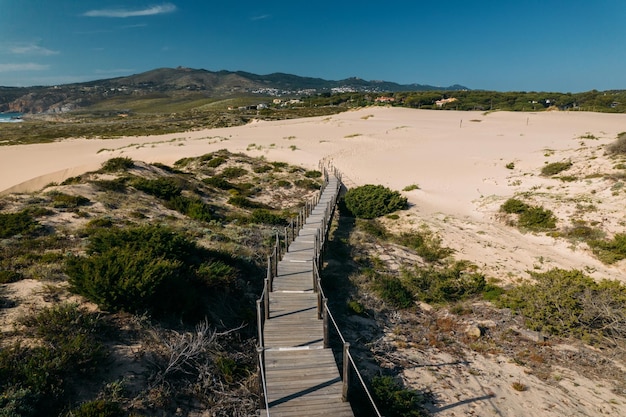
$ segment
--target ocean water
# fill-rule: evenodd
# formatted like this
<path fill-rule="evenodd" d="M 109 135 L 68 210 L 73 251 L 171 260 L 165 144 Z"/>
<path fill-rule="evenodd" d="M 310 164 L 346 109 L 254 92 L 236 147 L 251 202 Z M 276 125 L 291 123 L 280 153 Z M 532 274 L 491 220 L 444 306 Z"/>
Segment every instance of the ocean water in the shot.
<path fill-rule="evenodd" d="M 22 113 L 0 113 L 0 123 L 5 122 L 18 122 L 22 121 L 20 117 L 22 116 Z"/>

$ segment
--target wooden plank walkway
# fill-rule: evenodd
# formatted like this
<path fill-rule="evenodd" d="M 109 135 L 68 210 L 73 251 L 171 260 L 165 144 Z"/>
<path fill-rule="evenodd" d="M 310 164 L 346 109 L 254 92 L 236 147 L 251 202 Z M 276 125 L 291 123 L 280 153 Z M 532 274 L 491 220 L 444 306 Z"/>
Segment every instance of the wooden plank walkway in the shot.
<path fill-rule="evenodd" d="M 350 404 L 342 400 L 342 381 L 331 349 L 324 347 L 324 334 L 323 321 L 318 318 L 318 295 L 315 291 L 314 274 L 317 244 L 316 237 L 324 233 L 323 227 L 330 220 L 325 218 L 327 207 L 335 202 L 339 180 L 330 173 L 327 185 L 321 195 L 317 204 L 306 219 L 302 227 L 277 266 L 277 273 L 273 280 L 272 290 L 269 294 L 269 318 L 265 320 L 263 332 L 264 362 L 266 393 L 266 400 L 271 417 L 297 417 L 326 415 L 340 417 L 354 417 Z M 262 408 L 259 415 L 268 417 L 268 410 Z"/>

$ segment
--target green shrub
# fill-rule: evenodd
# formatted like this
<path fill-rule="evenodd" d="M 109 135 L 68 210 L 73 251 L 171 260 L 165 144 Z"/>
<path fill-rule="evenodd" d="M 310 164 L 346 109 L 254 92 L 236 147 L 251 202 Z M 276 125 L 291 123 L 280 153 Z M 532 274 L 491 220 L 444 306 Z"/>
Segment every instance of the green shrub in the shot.
<path fill-rule="evenodd" d="M 556 228 L 556 218 L 551 210 L 548 210 L 541 207 L 530 207 L 519 215 L 518 224 L 519 226 L 534 231 L 539 231 Z"/>
<path fill-rule="evenodd" d="M 487 284 L 483 275 L 474 271 L 472 266 L 465 262 L 457 262 L 450 266 L 445 268 L 437 268 L 431 267 L 425 268 L 417 267 L 412 270 L 404 270 L 402 274 L 402 280 L 407 288 L 419 299 L 428 302 L 442 303 L 458 301 L 482 294 L 486 290 Z"/>
<path fill-rule="evenodd" d="M 157 315 L 169 313 L 184 314 L 193 314 L 198 307 L 199 295 L 195 286 L 197 269 L 204 259 L 210 259 L 205 251 L 179 234 L 158 226 L 144 226 L 132 228 L 99 230 L 91 237 L 87 249 L 88 257 L 70 257 L 66 263 L 66 269 L 72 291 L 85 296 L 103 309 L 113 311 L 121 310 L 140 313 L 147 311 Z"/>
<path fill-rule="evenodd" d="M 238 178 L 247 174 L 249 172 L 245 169 L 240 167 L 226 167 L 221 173 L 222 178 L 233 179 Z"/>
<path fill-rule="evenodd" d="M 0 213 L 0 238 L 8 238 L 19 234 L 22 235 L 31 235 L 41 230 L 42 226 L 35 220 L 27 210 L 15 213 Z"/>
<path fill-rule="evenodd" d="M 66 404 L 69 394 L 69 385 L 77 383 L 82 375 L 92 374 L 104 358 L 104 348 L 96 337 L 102 330 L 102 325 L 98 315 L 87 311 L 74 304 L 61 304 L 26 316 L 21 321 L 27 332 L 38 338 L 38 343 L 26 348 L 18 344 L 0 349 L 0 415 L 21 415 L 26 416 L 57 415 Z M 16 414 L 1 414 L 12 409 Z"/>
<path fill-rule="evenodd" d="M 347 304 L 348 309 L 351 314 L 360 315 L 364 315 L 365 313 L 365 307 L 359 302 L 355 300 L 350 300 Z"/>
<path fill-rule="evenodd" d="M 516 167 L 515 166 L 514 162 L 509 162 L 511 163 L 507 163 L 505 167 L 508 169 L 512 170 Z"/>
<path fill-rule="evenodd" d="M 425 417 L 429 414 L 424 410 L 422 405 L 425 401 L 424 397 L 413 391 L 408 390 L 403 387 L 402 383 L 389 376 L 379 376 L 372 379 L 372 389 L 376 404 L 380 405 L 385 416 L 392 417 Z"/>
<path fill-rule="evenodd" d="M 24 278 L 22 274 L 16 271 L 0 269 L 0 284 L 6 284 L 20 281 Z"/>
<path fill-rule="evenodd" d="M 419 232 L 415 231 L 411 232 L 403 233 L 401 235 L 394 238 L 395 241 L 404 246 L 414 249 L 419 256 L 424 260 L 428 262 L 437 262 L 449 256 L 453 253 L 452 249 L 442 246 L 441 238 L 428 231 Z"/>
<path fill-rule="evenodd" d="M 596 256 L 603 262 L 608 264 L 612 264 L 626 258 L 626 234 L 620 233 L 614 235 L 613 240 L 591 240 L 587 242 Z"/>
<path fill-rule="evenodd" d="M 166 177 L 160 177 L 155 179 L 137 178 L 132 181 L 132 186 L 139 190 L 164 200 L 169 200 L 180 195 L 183 189 L 175 179 Z"/>
<path fill-rule="evenodd" d="M 379 297 L 394 307 L 403 309 L 411 307 L 414 301 L 412 293 L 406 288 L 398 278 L 386 275 L 376 275 L 374 283 L 374 288 Z"/>
<path fill-rule="evenodd" d="M 260 174 L 261 173 L 265 173 L 270 171 L 274 168 L 272 166 L 268 165 L 257 165 L 253 166 L 253 172 Z"/>
<path fill-rule="evenodd" d="M 567 170 L 573 166 L 572 162 L 568 161 L 566 162 L 559 162 L 551 163 L 546 165 L 542 168 L 541 173 L 544 176 L 553 176 L 562 172 L 563 171 Z"/>
<path fill-rule="evenodd" d="M 82 404 L 70 412 L 66 417 L 124 417 L 128 415 L 118 403 L 105 400 L 94 400 Z"/>
<path fill-rule="evenodd" d="M 24 388 L 20 386 L 11 386 L 4 388 L 3 392 L 0 392 L 0 417 L 36 417 L 42 414 L 38 414 L 38 409 L 37 404 L 39 400 L 40 394 L 34 393 L 32 389 Z"/>
<path fill-rule="evenodd" d="M 132 159 L 127 157 L 116 157 L 110 159 L 103 163 L 101 171 L 106 172 L 112 172 L 125 171 L 134 167 L 135 165 Z"/>
<path fill-rule="evenodd" d="M 180 195 L 172 198 L 166 203 L 166 207 L 177 211 L 195 220 L 208 222 L 215 219 L 214 210 L 207 204 L 199 198 L 191 198 Z"/>
<path fill-rule="evenodd" d="M 288 167 L 289 164 L 284 162 L 275 162 L 277 161 L 269 163 L 274 167 L 274 171 L 278 171 L 279 172 L 283 169 Z"/>
<path fill-rule="evenodd" d="M 52 198 L 52 206 L 56 208 L 74 209 L 88 204 L 91 202 L 87 197 L 71 195 L 59 192 L 51 192 L 47 194 Z"/>
<path fill-rule="evenodd" d="M 587 341 L 601 341 L 604 337 L 626 339 L 626 286 L 617 281 L 605 280 L 598 282 L 577 270 L 553 269 L 543 273 L 531 273 L 536 283 L 525 283 L 510 290 L 499 299 L 500 306 L 511 308 L 515 312 L 524 316 L 528 327 L 532 329 L 560 336 L 573 336 L 582 338 Z"/>
<path fill-rule="evenodd" d="M 116 179 L 108 180 L 97 180 L 92 182 L 99 190 L 103 191 L 122 192 L 126 191 L 126 185 L 128 181 L 128 177 L 121 177 Z"/>
<path fill-rule="evenodd" d="M 214 168 L 215 168 L 225 163 L 227 159 L 224 157 L 214 157 L 211 159 L 206 163 L 207 167 Z"/>
<path fill-rule="evenodd" d="M 408 192 L 415 190 L 416 190 L 420 189 L 419 185 L 416 184 L 412 184 L 407 186 L 403 189 L 403 191 Z"/>
<path fill-rule="evenodd" d="M 309 190 L 317 190 L 320 188 L 320 184 L 310 179 L 298 179 L 293 181 L 293 184 L 297 187 Z"/>
<path fill-rule="evenodd" d="M 227 190 L 234 189 L 237 187 L 235 185 L 227 181 L 227 180 L 220 176 L 213 176 L 215 177 L 211 177 L 203 179 L 202 182 L 209 186 L 223 190 Z"/>
<path fill-rule="evenodd" d="M 389 214 L 407 207 L 407 199 L 401 196 L 397 191 L 393 191 L 381 185 L 365 185 L 349 190 L 344 197 L 345 206 L 355 217 L 362 218 L 371 219 Z"/>
<path fill-rule="evenodd" d="M 285 226 L 289 223 L 284 217 L 273 213 L 266 209 L 254 209 L 249 220 L 253 223 L 259 223 L 280 226 Z"/>
<path fill-rule="evenodd" d="M 310 170 L 305 172 L 305 177 L 315 179 L 319 178 L 323 175 L 322 174 L 320 171 L 316 170 Z"/>
<path fill-rule="evenodd" d="M 249 209 L 260 209 L 267 208 L 266 204 L 256 202 L 249 199 L 244 196 L 240 195 L 235 195 L 230 197 L 227 202 L 232 205 L 237 207 Z"/>
<path fill-rule="evenodd" d="M 506 213 L 513 214 L 519 214 L 527 211 L 530 206 L 520 200 L 513 198 L 511 198 L 501 205 L 500 210 Z"/>
<path fill-rule="evenodd" d="M 524 228 L 534 231 L 542 231 L 556 228 L 557 219 L 554 215 L 552 211 L 538 206 L 531 206 L 517 199 L 511 198 L 501 205 L 500 210 L 506 213 L 513 214 L 518 214 L 518 226 Z"/>

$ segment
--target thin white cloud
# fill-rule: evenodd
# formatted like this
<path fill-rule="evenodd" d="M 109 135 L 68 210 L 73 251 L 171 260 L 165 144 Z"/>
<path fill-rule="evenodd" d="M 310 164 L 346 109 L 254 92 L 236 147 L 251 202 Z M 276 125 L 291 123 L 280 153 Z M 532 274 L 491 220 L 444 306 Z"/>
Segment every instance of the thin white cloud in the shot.
<path fill-rule="evenodd" d="M 141 9 L 98 9 L 87 11 L 82 16 L 93 17 L 124 18 L 133 17 L 150 16 L 171 13 L 177 9 L 175 5 L 171 3 L 166 3 Z"/>
<path fill-rule="evenodd" d="M 267 14 L 263 14 L 265 15 L 260 15 L 251 17 L 250 20 L 254 21 L 263 20 L 267 19 L 271 17 L 271 15 Z"/>
<path fill-rule="evenodd" d="M 15 45 L 10 47 L 9 51 L 14 54 L 27 55 L 33 55 L 48 56 L 55 55 L 59 54 L 59 51 L 56 51 L 33 44 L 28 44 L 26 45 Z"/>
<path fill-rule="evenodd" d="M 49 67 L 49 65 L 46 65 L 34 63 L 5 63 L 0 65 L 0 72 L 7 72 L 30 71 L 38 71 L 47 70 Z"/>

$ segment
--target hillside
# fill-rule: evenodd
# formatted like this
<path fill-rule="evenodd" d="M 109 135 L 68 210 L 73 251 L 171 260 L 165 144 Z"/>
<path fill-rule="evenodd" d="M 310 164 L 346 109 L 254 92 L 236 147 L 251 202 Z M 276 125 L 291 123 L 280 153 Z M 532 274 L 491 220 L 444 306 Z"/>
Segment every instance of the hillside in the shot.
<path fill-rule="evenodd" d="M 166 95 L 170 97 L 196 93 L 201 93 L 206 98 L 218 99 L 245 95 L 278 96 L 298 97 L 328 92 L 374 92 L 448 90 L 467 89 L 462 86 L 438 87 L 417 84 L 403 85 L 391 82 L 375 81 L 366 81 L 357 77 L 336 81 L 279 73 L 260 75 L 239 71 L 224 71 L 212 72 L 205 69 L 177 68 L 161 68 L 129 76 L 72 84 L 44 87 L 28 87 L 22 88 L 0 87 L 0 112 L 6 111 L 28 113 L 62 113 L 91 106 L 117 97 Z"/>

